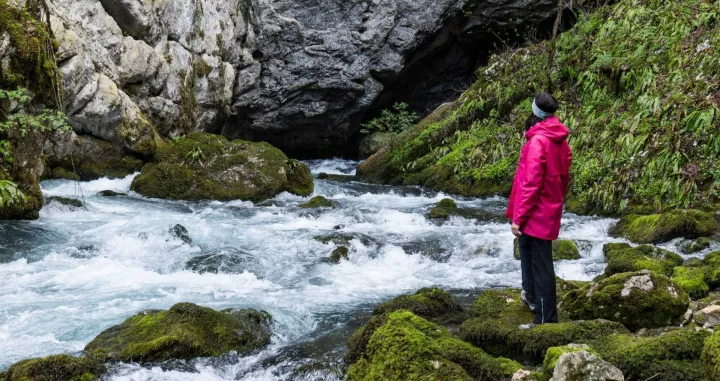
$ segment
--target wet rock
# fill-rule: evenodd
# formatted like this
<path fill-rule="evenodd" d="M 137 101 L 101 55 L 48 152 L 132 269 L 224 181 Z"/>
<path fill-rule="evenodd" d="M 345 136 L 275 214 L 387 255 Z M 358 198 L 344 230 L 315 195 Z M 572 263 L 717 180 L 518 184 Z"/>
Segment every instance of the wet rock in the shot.
<path fill-rule="evenodd" d="M 428 218 L 431 219 L 445 220 L 449 218 L 450 214 L 448 210 L 446 208 L 436 207 L 432 209 L 431 209 L 428 215 Z"/>
<path fill-rule="evenodd" d="M 320 208 L 333 208 L 338 205 L 334 202 L 329 200 L 322 196 L 315 196 L 309 200 L 309 201 L 298 205 L 299 208 L 311 209 Z"/>
<path fill-rule="evenodd" d="M 713 215 L 697 210 L 690 209 L 688 210 L 674 210 L 664 213 L 644 216 L 638 215 L 629 215 L 622 218 L 608 231 L 612 235 L 626 238 L 634 242 L 653 244 L 667 242 L 675 238 L 683 237 L 689 239 L 710 236 L 717 230 L 717 224 Z"/>
<path fill-rule="evenodd" d="M 461 309 L 453 300 L 452 296 L 447 292 L 438 288 L 424 288 L 411 295 L 402 295 L 378 305 L 374 309 L 373 314 L 378 315 L 384 314 L 400 310 L 408 310 L 419 316 L 426 318 L 431 318 L 461 310 Z"/>
<path fill-rule="evenodd" d="M 85 208 L 83 201 L 73 198 L 54 196 L 45 199 L 45 205 L 49 205 L 53 203 L 56 203 L 70 208 L 70 210 L 74 210 L 81 209 Z"/>
<path fill-rule="evenodd" d="M 606 244 L 603 249 L 607 264 L 605 271 L 605 275 L 609 276 L 620 273 L 644 270 L 650 270 L 666 276 L 672 276 L 674 268 L 683 264 L 684 260 L 680 255 L 660 248 L 649 245 L 641 245 L 633 248 L 626 244 Z"/>
<path fill-rule="evenodd" d="M 461 325 L 458 333 L 461 338 L 495 356 L 503 356 L 519 361 L 541 362 L 548 348 L 565 345 L 584 340 L 589 340 L 615 333 L 627 333 L 627 329 L 621 324 L 606 320 L 566 321 L 556 324 L 545 324 L 536 326 L 530 329 L 520 329 L 519 325 L 532 322 L 536 316 L 520 301 L 520 290 L 508 289 L 501 290 L 488 290 L 482 293 L 478 299 L 471 305 L 470 314 L 474 317 L 466 321 Z"/>
<path fill-rule="evenodd" d="M 5 381 L 86 381 L 99 380 L 106 370 L 105 366 L 100 362 L 92 359 L 75 357 L 68 355 L 55 355 L 42 358 L 36 358 L 23 360 L 13 365 L 4 373 L 0 372 L 0 380 Z"/>
<path fill-rule="evenodd" d="M 326 180 L 344 183 L 348 183 L 353 181 L 357 181 L 360 179 L 356 176 L 351 175 L 329 174 L 325 173 L 322 173 L 318 174 L 317 179 L 322 180 Z"/>
<path fill-rule="evenodd" d="M 343 371 L 338 367 L 316 362 L 314 363 L 303 365 L 292 371 L 287 381 L 315 381 L 338 380 L 343 379 Z"/>
<path fill-rule="evenodd" d="M 557 364 L 554 368 L 552 375 L 551 381 L 572 381 L 576 380 L 597 381 L 624 381 L 625 379 L 622 373 L 618 368 L 594 355 L 584 350 L 564 353 L 557 360 Z"/>
<path fill-rule="evenodd" d="M 655 328 L 678 324 L 687 310 L 690 301 L 688 295 L 667 277 L 647 271 L 641 271 L 614 275 L 600 281 L 569 292 L 563 298 L 562 307 L 572 319 L 595 319 L 600 318 L 620 322 L 633 332 L 641 328 Z"/>
<path fill-rule="evenodd" d="M 204 133 L 194 133 L 174 143 L 168 144 L 158 149 L 153 163 L 145 166 L 140 174 L 133 180 L 132 189 L 147 197 L 188 200 L 240 200 L 261 201 L 271 198 L 284 191 L 303 196 L 311 194 L 314 187 L 309 169 L 303 164 L 295 160 L 289 160 L 282 152 L 266 143 L 253 143 L 239 140 L 229 141 L 225 137 Z"/>
<path fill-rule="evenodd" d="M 271 318 L 269 314 L 250 309 L 234 311 L 229 310 L 218 311 L 188 303 L 179 303 L 167 310 L 152 310 L 139 313 L 119 325 L 109 328 L 101 333 L 85 347 L 85 353 L 89 357 L 107 361 L 134 362 L 146 363 L 164 361 L 172 359 L 186 359 L 217 356 L 232 351 L 236 351 L 241 354 L 247 354 L 264 347 L 269 343 Z"/>
<path fill-rule="evenodd" d="M 580 252 L 574 242 L 570 240 L 564 240 L 560 239 L 552 242 L 552 255 L 553 261 L 564 260 L 575 260 L 581 258 Z M 514 241 L 514 255 L 515 259 L 520 260 L 519 243 L 517 238 Z"/>
<path fill-rule="evenodd" d="M 170 235 L 176 238 L 181 240 L 185 243 L 187 244 L 191 244 L 192 240 L 187 229 L 182 225 L 178 224 L 177 224 L 173 226 L 169 229 L 169 231 Z"/>
<path fill-rule="evenodd" d="M 602 358 L 620 369 L 628 380 L 690 381 L 703 379 L 703 369 L 700 359 L 704 344 L 710 335 L 709 330 L 687 327 L 689 328 L 671 328 L 648 332 L 644 334 L 619 334 L 602 337 L 587 342 Z"/>
<path fill-rule="evenodd" d="M 503 371 L 498 361 L 479 349 L 456 338 L 446 329 L 404 310 L 400 310 L 383 316 L 382 320 L 372 321 L 372 332 L 368 332 L 367 326 L 363 328 L 362 338 L 367 338 L 364 351 L 358 356 L 354 356 L 347 374 L 347 381 L 379 379 L 398 380 L 402 379 L 413 380 L 425 379 L 460 380 L 486 380 L 502 379 Z"/>
<path fill-rule="evenodd" d="M 712 328 L 720 325 L 720 303 L 718 304 L 712 304 L 705 306 L 701 309 L 694 312 L 693 317 L 695 323 L 705 328 Z"/>
<path fill-rule="evenodd" d="M 98 193 L 98 195 L 105 197 L 111 197 L 126 196 L 127 194 L 125 193 L 117 192 L 110 190 L 104 190 Z"/>
<path fill-rule="evenodd" d="M 707 249 L 710 245 L 712 241 L 708 238 L 702 237 L 695 240 L 690 241 L 684 244 L 681 249 L 684 254 L 691 254 Z"/>
<path fill-rule="evenodd" d="M 185 269 L 203 274 L 208 273 L 219 274 L 217 273 L 232 274 L 238 274 L 247 271 L 260 275 L 256 272 L 261 268 L 259 261 L 251 255 L 232 248 L 227 248 L 194 257 L 186 262 Z"/>
<path fill-rule="evenodd" d="M 377 152 L 384 147 L 389 145 L 396 135 L 392 133 L 380 132 L 375 133 L 371 134 L 362 139 L 359 149 L 359 156 L 360 160 L 368 158 Z"/>
<path fill-rule="evenodd" d="M 439 239 L 427 238 L 417 241 L 409 242 L 401 244 L 401 248 L 408 254 L 417 254 L 428 257 L 435 261 L 442 263 L 447 262 L 452 255 L 452 252 L 449 252 L 447 248 L 443 247 L 443 242 Z"/>
<path fill-rule="evenodd" d="M 315 240 L 324 244 L 334 243 L 335 245 L 342 246 L 349 246 L 352 240 L 359 240 L 362 244 L 366 246 L 376 244 L 377 242 L 375 239 L 367 235 L 360 233 L 346 232 L 335 232 L 328 234 L 314 237 Z"/>
<path fill-rule="evenodd" d="M 348 254 L 349 252 L 348 248 L 343 246 L 341 246 L 333 250 L 329 259 L 331 262 L 336 264 L 340 263 L 343 259 L 345 260 L 349 260 Z"/>

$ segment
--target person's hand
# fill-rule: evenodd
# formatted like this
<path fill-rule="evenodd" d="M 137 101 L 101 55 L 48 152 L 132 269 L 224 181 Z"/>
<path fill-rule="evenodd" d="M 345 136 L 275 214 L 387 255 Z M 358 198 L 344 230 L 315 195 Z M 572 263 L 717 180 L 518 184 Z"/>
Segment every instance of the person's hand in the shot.
<path fill-rule="evenodd" d="M 520 232 L 520 227 L 516 224 L 513 223 L 511 226 L 511 230 L 513 235 L 516 237 L 520 237 L 522 234 L 521 230 Z"/>

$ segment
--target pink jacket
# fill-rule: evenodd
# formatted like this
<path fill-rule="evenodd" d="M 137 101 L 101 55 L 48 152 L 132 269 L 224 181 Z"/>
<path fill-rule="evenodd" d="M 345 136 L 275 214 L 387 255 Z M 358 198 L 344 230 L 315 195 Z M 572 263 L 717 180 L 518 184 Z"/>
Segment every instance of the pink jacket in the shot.
<path fill-rule="evenodd" d="M 569 133 L 568 128 L 560 122 L 556 116 L 552 116 L 533 126 L 526 134 L 527 141 L 521 151 L 519 165 L 514 180 L 507 210 L 506 217 L 519 226 L 522 233 L 534 237 L 547 240 L 554 240 L 558 238 L 563 207 L 564 198 L 569 180 L 569 170 L 572 160 L 572 152 L 567 140 Z"/>

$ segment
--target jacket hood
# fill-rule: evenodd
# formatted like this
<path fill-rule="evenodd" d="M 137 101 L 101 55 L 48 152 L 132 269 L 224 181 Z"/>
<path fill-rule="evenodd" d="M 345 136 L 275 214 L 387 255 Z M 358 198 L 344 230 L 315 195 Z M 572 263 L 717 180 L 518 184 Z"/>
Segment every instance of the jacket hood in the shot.
<path fill-rule="evenodd" d="M 559 121 L 558 116 L 552 116 L 533 126 L 526 133 L 527 140 L 537 135 L 544 136 L 554 141 L 559 142 L 566 140 L 569 135 L 569 129 Z"/>

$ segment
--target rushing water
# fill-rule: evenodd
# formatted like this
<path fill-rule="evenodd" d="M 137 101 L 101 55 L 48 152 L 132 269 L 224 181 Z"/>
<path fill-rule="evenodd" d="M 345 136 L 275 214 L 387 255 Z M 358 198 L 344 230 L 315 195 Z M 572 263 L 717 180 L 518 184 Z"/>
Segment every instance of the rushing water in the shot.
<path fill-rule="evenodd" d="M 366 319 L 375 303 L 434 284 L 454 291 L 460 295 L 488 287 L 520 286 L 519 262 L 513 259 L 510 229 L 502 218 L 505 199 L 458 199 L 459 206 L 485 210 L 487 218 L 482 221 L 454 218 L 442 224 L 425 219 L 428 210 L 446 195 L 413 187 L 395 187 L 317 180 L 315 193 L 339 202 L 339 209 L 306 211 L 295 206 L 305 199 L 284 193 L 258 206 L 248 202 L 183 202 L 148 199 L 132 193 L 125 197 L 102 197 L 96 194 L 101 190 L 129 191 L 132 176 L 118 180 L 103 179 L 79 184 L 59 179 L 42 183 L 45 196 L 84 196 L 88 208 L 74 211 L 53 202 L 44 208 L 37 222 L 0 222 L 0 370 L 21 359 L 59 353 L 77 353 L 101 331 L 146 308 L 163 309 L 183 300 L 218 309 L 251 307 L 268 311 L 275 318 L 273 343 L 266 350 L 248 357 L 229 355 L 216 359 L 205 359 L 143 367 L 126 363 L 112 367 L 108 380 L 288 380 L 295 369 L 304 364 L 318 364 L 317 379 L 332 379 L 340 363 L 348 335 Z M 612 220 L 565 215 L 562 237 L 579 240 L 583 259 L 555 264 L 559 276 L 569 279 L 589 280 L 603 270 L 602 244 L 611 240 L 605 233 Z M 331 233 L 350 233 L 357 237 L 351 241 L 350 260 L 334 266 L 323 262 L 336 246 L 319 242 L 313 237 Z M 313 173 L 353 174 L 354 162 L 336 160 L 310 162 Z M 193 243 L 186 244 L 168 232 L 176 223 L 187 227 Z M 218 273 L 204 271 L 213 259 L 222 270 Z"/>

